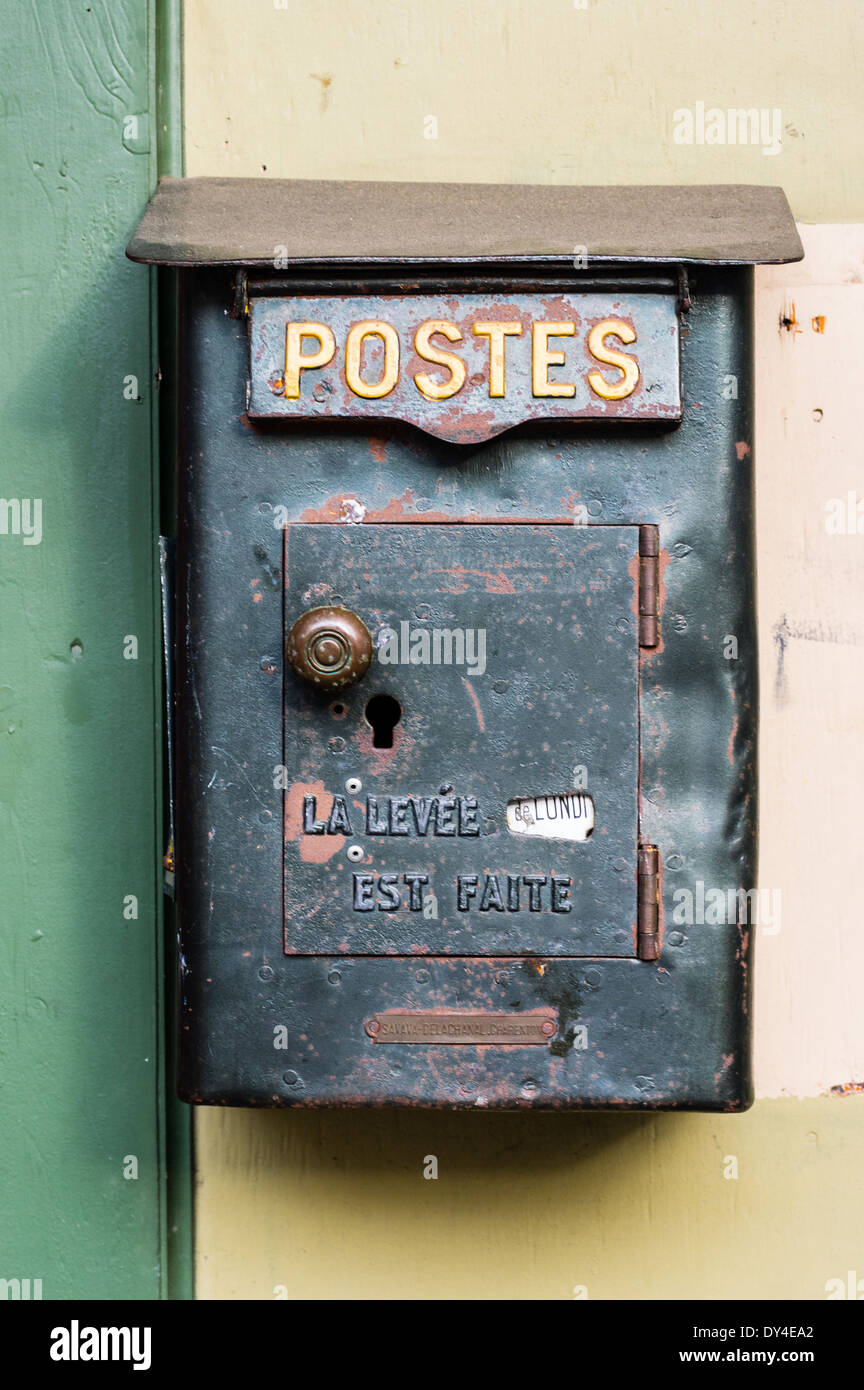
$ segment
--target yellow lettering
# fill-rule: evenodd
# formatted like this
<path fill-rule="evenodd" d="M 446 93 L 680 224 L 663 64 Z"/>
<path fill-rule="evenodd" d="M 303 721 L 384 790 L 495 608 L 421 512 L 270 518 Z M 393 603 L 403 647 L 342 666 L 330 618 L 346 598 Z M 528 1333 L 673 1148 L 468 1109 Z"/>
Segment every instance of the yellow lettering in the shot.
<path fill-rule="evenodd" d="M 505 338 L 510 335 L 522 335 L 521 323 L 508 321 L 475 322 L 473 329 L 475 335 L 489 337 L 489 397 L 504 397 L 506 389 L 505 366 Z"/>
<path fill-rule="evenodd" d="M 590 387 L 600 397 L 607 400 L 618 400 L 627 398 L 634 390 L 641 376 L 636 358 L 605 347 L 605 337 L 614 335 L 627 345 L 634 342 L 637 336 L 634 329 L 624 321 L 609 319 L 597 324 L 591 329 L 588 339 L 588 351 L 598 361 L 616 367 L 624 375 L 611 385 L 599 371 L 589 372 L 587 379 Z"/>
<path fill-rule="evenodd" d="M 284 396 L 289 399 L 298 399 L 300 395 L 300 374 L 302 370 L 324 366 L 331 360 L 335 352 L 336 345 L 333 333 L 329 327 L 321 323 L 311 322 L 289 322 L 287 325 L 284 382 Z M 315 352 L 305 354 L 301 351 L 303 337 L 315 338 L 320 346 Z"/>
<path fill-rule="evenodd" d="M 441 384 L 425 373 L 416 373 L 414 380 L 421 393 L 429 400 L 438 401 L 448 399 L 460 390 L 466 378 L 466 368 L 464 362 L 458 357 L 432 345 L 430 339 L 432 335 L 438 333 L 452 342 L 462 342 L 462 335 L 456 325 L 446 320 L 429 320 L 421 324 L 416 331 L 414 341 L 415 350 L 423 360 L 447 367 L 452 375 Z"/>
<path fill-rule="evenodd" d="M 397 383 L 399 372 L 399 339 L 392 325 L 382 320 L 368 320 L 354 324 L 348 334 L 345 351 L 345 373 L 347 384 L 356 395 L 366 399 L 379 399 L 389 394 Z M 361 378 L 360 370 L 363 342 L 368 337 L 379 337 L 384 344 L 384 362 L 382 376 L 377 383 L 367 383 Z"/>
<path fill-rule="evenodd" d="M 533 326 L 532 343 L 532 387 L 534 397 L 571 397 L 575 396 L 575 384 L 569 383 L 548 381 L 548 366 L 564 365 L 565 360 L 564 351 L 551 351 L 548 347 L 548 337 L 553 336 L 574 336 L 576 325 L 572 322 L 535 322 Z"/>

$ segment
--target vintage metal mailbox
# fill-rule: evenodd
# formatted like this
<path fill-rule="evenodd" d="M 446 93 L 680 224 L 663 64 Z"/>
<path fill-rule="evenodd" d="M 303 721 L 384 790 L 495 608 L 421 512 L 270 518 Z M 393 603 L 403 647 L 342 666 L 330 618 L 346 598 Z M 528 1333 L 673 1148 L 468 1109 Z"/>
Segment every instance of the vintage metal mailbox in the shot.
<path fill-rule="evenodd" d="M 196 179 L 162 182 L 128 250 L 133 259 L 181 269 L 176 639 L 177 885 L 180 933 L 180 1095 L 191 1102 L 257 1106 L 662 1107 L 738 1110 L 750 1104 L 749 1029 L 755 841 L 756 640 L 754 614 L 751 264 L 802 256 L 783 193 L 760 187 L 593 189 Z"/>

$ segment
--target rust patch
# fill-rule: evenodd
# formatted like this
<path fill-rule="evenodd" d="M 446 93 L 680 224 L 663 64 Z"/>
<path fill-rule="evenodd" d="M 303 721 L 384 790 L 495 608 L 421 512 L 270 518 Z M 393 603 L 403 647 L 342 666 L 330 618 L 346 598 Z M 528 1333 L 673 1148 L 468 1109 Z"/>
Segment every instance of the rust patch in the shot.
<path fill-rule="evenodd" d="M 802 332 L 801 327 L 796 315 L 796 308 L 794 300 L 789 307 L 784 309 L 781 313 L 779 321 L 779 326 L 781 331 L 784 329 L 794 335 Z"/>
<path fill-rule="evenodd" d="M 749 1011 L 748 995 L 749 983 L 749 959 L 748 954 L 749 950 L 750 932 L 746 926 L 739 924 L 739 943 L 736 952 L 736 959 L 740 965 L 742 990 L 742 1012 L 746 1015 Z"/>
<path fill-rule="evenodd" d="M 474 707 L 477 720 L 480 731 L 485 733 L 485 722 L 479 700 L 469 680 L 465 676 L 462 679 Z"/>
<path fill-rule="evenodd" d="M 329 104 L 330 90 L 333 80 L 333 75 L 329 73 L 311 73 L 310 77 L 320 83 L 321 88 L 320 99 L 320 110 L 321 114 L 326 113 Z"/>
<path fill-rule="evenodd" d="M 367 521 L 388 522 L 396 522 L 416 517 L 423 521 L 437 521 L 443 519 L 443 514 L 431 511 L 417 515 L 415 495 L 411 488 L 407 488 L 401 497 L 394 497 L 382 508 L 368 512 Z"/>
<path fill-rule="evenodd" d="M 301 861 L 309 863 L 325 863 L 343 848 L 346 842 L 345 835 L 303 835 L 303 802 L 306 795 L 316 796 L 319 815 L 325 819 L 332 808 L 333 795 L 326 791 L 323 782 L 318 781 L 311 783 L 296 782 L 286 791 L 284 814 L 284 833 L 286 842 L 298 842 Z"/>
<path fill-rule="evenodd" d="M 298 518 L 300 522 L 310 524 L 360 522 L 446 522 L 454 519 L 445 513 L 430 511 L 419 514 L 411 510 L 415 505 L 414 492 L 409 488 L 399 497 L 394 497 L 382 508 L 367 511 L 364 507 L 362 518 L 356 514 L 357 499 L 349 494 L 339 494 L 329 497 L 319 505 L 305 509 Z"/>
<path fill-rule="evenodd" d="M 730 766 L 734 766 L 734 746 L 738 728 L 739 720 L 737 712 L 733 717 L 731 732 L 727 748 L 727 758 Z"/>
<path fill-rule="evenodd" d="M 527 525 L 561 525 L 570 526 L 583 524 L 574 520 L 573 515 L 549 515 L 543 516 L 527 515 L 505 516 L 486 514 L 466 516 L 431 510 L 420 512 L 406 510 L 406 506 L 414 506 L 413 490 L 409 489 L 400 497 L 391 499 L 382 509 L 365 511 L 361 521 L 365 524 L 426 524 L 518 526 Z M 356 519 L 346 514 L 348 508 L 358 506 L 357 500 L 348 494 L 338 494 L 327 499 L 320 506 L 306 508 L 297 518 L 287 522 L 286 527 L 295 524 L 345 524 Z"/>
<path fill-rule="evenodd" d="M 565 492 L 565 496 L 559 500 L 567 513 L 572 517 L 576 512 L 582 510 L 587 516 L 587 506 L 582 500 L 582 493 L 569 488 Z M 556 454 L 556 460 L 560 461 L 561 456 Z"/>
<path fill-rule="evenodd" d="M 484 589 L 489 593 L 503 595 L 514 594 L 516 590 L 512 580 L 507 577 L 502 570 L 494 574 L 492 572 L 467 569 L 460 565 L 456 565 L 450 568 L 432 569 L 432 573 L 451 576 L 455 579 L 463 581 L 457 588 L 453 589 L 442 588 L 442 592 L 463 593 L 468 591 L 469 585 L 464 580 L 467 575 L 474 575 L 485 580 Z"/>
<path fill-rule="evenodd" d="M 375 436 L 370 436 L 368 441 L 370 454 L 373 460 L 378 463 L 385 464 L 387 460 L 386 451 L 386 438 Z"/>
<path fill-rule="evenodd" d="M 320 506 L 307 508 L 300 516 L 299 521 L 306 523 L 337 523 L 343 521 L 343 509 L 346 495 L 336 495 L 325 500 Z"/>

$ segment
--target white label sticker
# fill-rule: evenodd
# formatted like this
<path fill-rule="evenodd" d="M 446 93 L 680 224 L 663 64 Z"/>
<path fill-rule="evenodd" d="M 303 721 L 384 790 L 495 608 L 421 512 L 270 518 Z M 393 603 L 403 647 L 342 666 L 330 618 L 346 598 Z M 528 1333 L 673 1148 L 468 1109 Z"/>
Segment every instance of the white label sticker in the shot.
<path fill-rule="evenodd" d="M 562 793 L 525 797 L 511 800 L 506 807 L 506 826 L 512 833 L 556 840 L 585 841 L 594 830 L 594 806 L 592 798 L 583 791 L 571 791 Z"/>

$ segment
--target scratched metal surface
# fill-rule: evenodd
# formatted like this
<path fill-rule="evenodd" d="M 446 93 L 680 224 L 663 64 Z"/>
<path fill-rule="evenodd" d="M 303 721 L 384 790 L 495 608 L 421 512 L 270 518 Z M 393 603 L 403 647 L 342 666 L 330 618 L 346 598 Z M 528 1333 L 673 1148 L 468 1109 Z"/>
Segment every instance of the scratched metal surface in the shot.
<path fill-rule="evenodd" d="M 749 1019 L 751 942 L 746 927 L 674 924 L 675 889 L 751 886 L 755 870 L 756 651 L 753 613 L 751 359 L 751 271 L 699 271 L 681 340 L 684 417 L 679 428 L 524 427 L 463 450 L 404 426 L 254 425 L 243 413 L 247 359 L 246 326 L 225 313 L 232 287 L 224 271 L 184 274 L 180 539 L 178 887 L 182 946 L 180 1092 L 186 1099 L 233 1105 L 617 1106 L 740 1109 L 750 1101 Z M 581 504 L 595 523 L 657 523 L 661 548 L 661 642 L 642 656 L 640 834 L 660 847 L 662 951 L 658 961 L 539 958 L 500 967 L 492 959 L 287 957 L 282 950 L 283 793 L 273 772 L 282 764 L 282 528 L 291 521 L 424 523 L 466 517 L 572 519 Z M 562 1023 L 550 1048 L 379 1047 L 363 1032 L 366 1018 L 384 1009 L 554 1008 Z M 723 659 L 724 635 L 738 636 L 738 660 Z M 287 1048 L 274 1048 L 274 1028 L 287 1028 Z"/>
<path fill-rule="evenodd" d="M 306 420 L 363 416 L 370 421 L 392 419 L 412 423 L 442 439 L 463 444 L 483 441 L 524 421 L 582 419 L 669 421 L 680 420 L 679 334 L 675 295 L 573 292 L 553 295 L 491 294 L 259 298 L 252 295 L 249 302 L 250 368 L 248 407 L 250 417 Z M 344 360 L 345 342 L 352 324 L 380 319 L 394 326 L 400 341 L 399 377 L 393 389 L 381 399 L 362 399 L 347 385 Z M 621 400 L 604 400 L 588 386 L 588 373 L 598 370 L 612 386 L 622 378 L 619 369 L 598 362 L 587 351 L 587 336 L 593 326 L 607 319 L 621 319 L 637 332 L 638 350 L 610 337 L 610 348 L 637 356 L 641 374 L 632 394 Z M 334 332 L 337 349 L 328 365 L 300 372 L 298 400 L 286 398 L 283 388 L 287 322 L 322 322 Z M 420 357 L 414 349 L 414 335 L 420 324 L 444 318 L 453 323 L 462 337 L 457 341 L 435 336 L 432 345 L 460 357 L 468 373 L 462 388 L 446 401 L 428 400 L 415 385 L 414 376 L 422 373 L 446 385 L 451 372 Z M 574 323 L 574 335 L 550 337 L 549 350 L 565 353 L 566 363 L 549 367 L 548 381 L 573 385 L 572 397 L 537 397 L 532 390 L 532 322 Z M 474 333 L 473 324 L 490 320 L 520 324 L 521 334 L 506 338 L 506 392 L 503 398 L 489 399 L 489 340 Z M 362 369 L 362 379 L 371 383 L 381 380 L 384 362 L 383 342 L 374 337 L 367 340 Z"/>
<path fill-rule="evenodd" d="M 380 646 L 364 679 L 337 693 L 321 691 L 285 670 L 286 852 L 285 856 L 286 950 L 298 954 L 632 955 L 635 951 L 638 723 L 637 527 L 340 525 L 289 525 L 285 541 L 285 629 L 303 612 L 337 597 L 362 618 L 377 644 L 383 632 L 430 633 L 461 631 L 467 660 L 460 664 L 382 663 Z M 505 826 L 506 803 L 521 796 L 567 793 L 577 766 L 585 768 L 599 823 L 584 844 L 516 837 Z M 366 797 L 373 797 L 373 831 L 390 797 L 424 798 L 433 829 L 460 830 L 459 814 L 438 816 L 435 800 L 474 798 L 461 835 L 423 832 L 409 805 L 397 821 L 398 835 L 366 833 Z M 396 699 L 402 711 L 389 749 L 376 748 L 364 710 L 379 692 Z M 330 815 L 334 795 L 343 797 L 352 835 L 303 833 L 303 798 L 312 795 L 319 819 Z M 379 874 L 396 874 L 401 907 L 377 887 Z M 477 893 L 465 884 L 460 912 L 456 878 L 476 875 Z M 416 883 L 413 910 L 405 873 L 426 875 L 427 884 Z M 346 859 L 351 845 L 363 850 L 362 861 Z M 522 880 L 515 892 L 508 898 L 508 875 Z M 363 782 L 360 792 L 345 793 L 351 778 Z M 530 889 L 523 876 L 543 879 Z"/>

